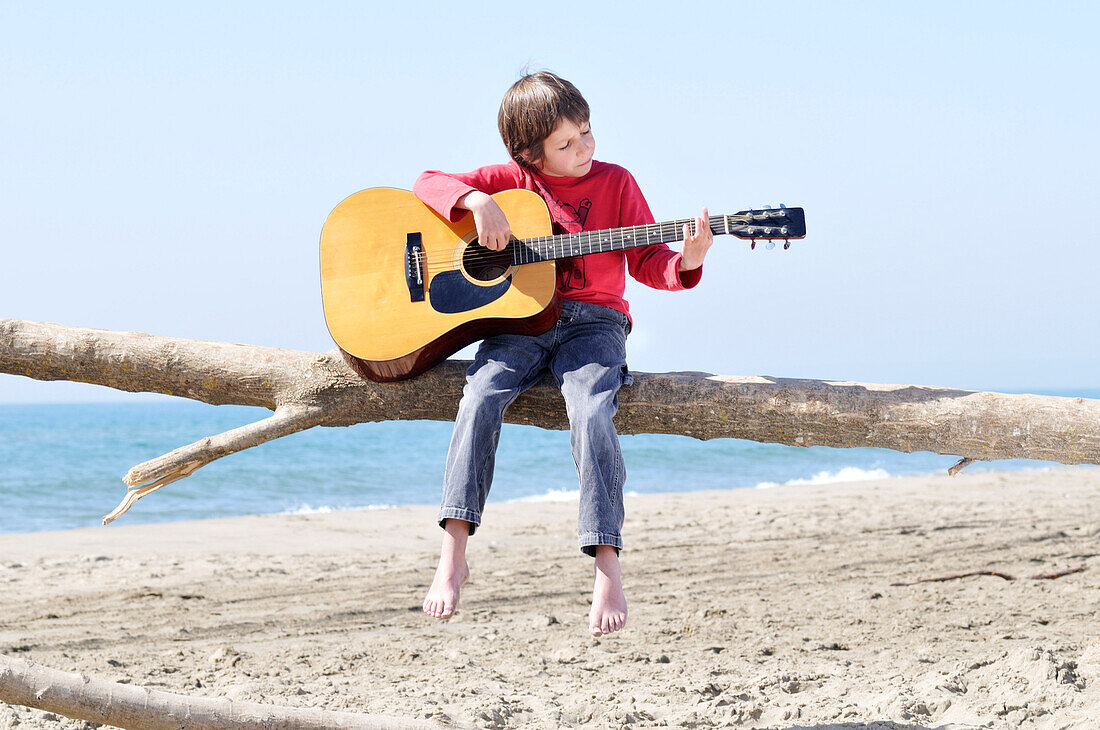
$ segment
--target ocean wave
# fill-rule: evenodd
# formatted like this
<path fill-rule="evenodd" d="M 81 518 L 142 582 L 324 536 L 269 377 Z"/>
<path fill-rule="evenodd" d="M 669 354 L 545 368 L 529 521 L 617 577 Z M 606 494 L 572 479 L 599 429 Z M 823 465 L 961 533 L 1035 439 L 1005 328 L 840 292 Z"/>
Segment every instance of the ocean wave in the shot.
<path fill-rule="evenodd" d="M 797 478 L 782 483 L 772 482 L 762 482 L 756 485 L 756 489 L 766 489 L 781 486 L 819 485 L 823 484 L 853 482 L 883 479 L 892 477 L 886 470 L 882 468 L 867 470 L 856 467 L 845 467 L 836 472 L 821 471 L 809 478 Z"/>

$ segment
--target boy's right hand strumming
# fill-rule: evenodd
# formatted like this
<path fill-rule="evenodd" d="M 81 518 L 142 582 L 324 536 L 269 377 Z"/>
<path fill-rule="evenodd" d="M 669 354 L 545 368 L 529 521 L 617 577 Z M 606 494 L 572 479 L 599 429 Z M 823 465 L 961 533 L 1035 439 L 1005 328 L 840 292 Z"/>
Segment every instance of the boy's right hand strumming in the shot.
<path fill-rule="evenodd" d="M 498 251 L 503 249 L 512 238 L 509 224 L 503 211 L 492 197 L 479 191 L 471 191 L 457 201 L 456 206 L 472 212 L 480 244 L 492 250 Z"/>

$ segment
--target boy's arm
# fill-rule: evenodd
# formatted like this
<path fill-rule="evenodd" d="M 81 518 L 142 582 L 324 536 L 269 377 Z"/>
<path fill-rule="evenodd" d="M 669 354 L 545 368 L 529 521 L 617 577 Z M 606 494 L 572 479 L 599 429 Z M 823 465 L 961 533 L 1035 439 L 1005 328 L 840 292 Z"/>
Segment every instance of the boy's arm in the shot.
<path fill-rule="evenodd" d="M 509 224 L 503 211 L 491 196 L 481 191 L 474 190 L 464 195 L 456 202 L 454 207 L 467 210 L 473 213 L 479 243 L 489 249 L 498 251 L 503 249 L 512 238 Z"/>
<path fill-rule="evenodd" d="M 421 174 L 413 186 L 413 193 L 423 202 L 442 216 L 453 222 L 458 220 L 467 211 L 472 211 L 480 243 L 493 250 L 502 250 L 511 238 L 511 232 L 505 214 L 490 196 L 496 192 L 521 187 L 522 183 L 512 165 L 492 165 L 466 173 L 450 174 L 437 171 L 427 171 Z"/>
<path fill-rule="evenodd" d="M 684 225 L 684 251 L 677 253 L 664 244 L 658 244 L 626 250 L 628 271 L 633 278 L 650 287 L 672 291 L 693 288 L 701 281 L 703 259 L 714 239 L 705 218 L 696 218 L 696 236 Z M 654 218 L 644 197 L 634 178 L 627 173 L 621 196 L 620 207 L 620 226 L 654 224 Z M 704 207 L 703 216 L 708 215 Z"/>

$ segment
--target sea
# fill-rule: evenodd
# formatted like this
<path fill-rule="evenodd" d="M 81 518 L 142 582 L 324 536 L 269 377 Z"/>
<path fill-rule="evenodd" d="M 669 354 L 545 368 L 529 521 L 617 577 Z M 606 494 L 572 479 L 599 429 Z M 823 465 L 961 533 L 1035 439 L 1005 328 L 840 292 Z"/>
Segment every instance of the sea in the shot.
<path fill-rule="evenodd" d="M 139 524 L 259 514 L 304 514 L 343 510 L 382 510 L 401 505 L 438 504 L 443 464 L 451 432 L 450 422 L 395 421 L 340 428 L 314 428 L 222 458 L 140 500 L 115 524 Z M 127 492 L 121 477 L 133 466 L 192 442 L 267 417 L 267 409 L 236 406 L 212 406 L 188 400 L 114 403 L 0 404 L 0 534 L 98 526 Z M 958 458 L 922 452 L 908 454 L 877 448 L 792 447 L 732 439 L 699 440 L 669 435 L 636 435 L 620 437 L 628 474 L 627 494 L 735 489 L 764 489 L 780 485 L 810 485 L 944 473 Z M 568 433 L 507 424 L 502 432 L 490 502 L 576 501 L 577 486 Z M 1044 470 L 1061 466 L 1050 462 L 1010 460 L 974 463 L 967 472 Z M 1040 392 L 1044 394 L 1100 398 L 1100 388 Z"/>

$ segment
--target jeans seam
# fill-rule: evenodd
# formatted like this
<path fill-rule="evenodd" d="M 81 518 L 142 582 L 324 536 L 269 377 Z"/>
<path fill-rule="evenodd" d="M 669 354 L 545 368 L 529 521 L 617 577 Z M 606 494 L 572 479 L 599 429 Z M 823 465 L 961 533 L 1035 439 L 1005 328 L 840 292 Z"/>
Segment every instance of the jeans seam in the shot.
<path fill-rule="evenodd" d="M 620 549 L 623 547 L 623 542 L 620 534 L 600 532 L 599 531 L 585 533 L 579 536 L 578 541 L 581 547 L 590 547 L 598 545 L 611 545 Z"/>
<path fill-rule="evenodd" d="M 438 515 L 437 522 L 441 523 L 447 519 L 459 519 L 471 523 L 471 531 L 480 525 L 482 517 L 480 513 L 461 507 L 455 507 L 441 506 Z"/>

